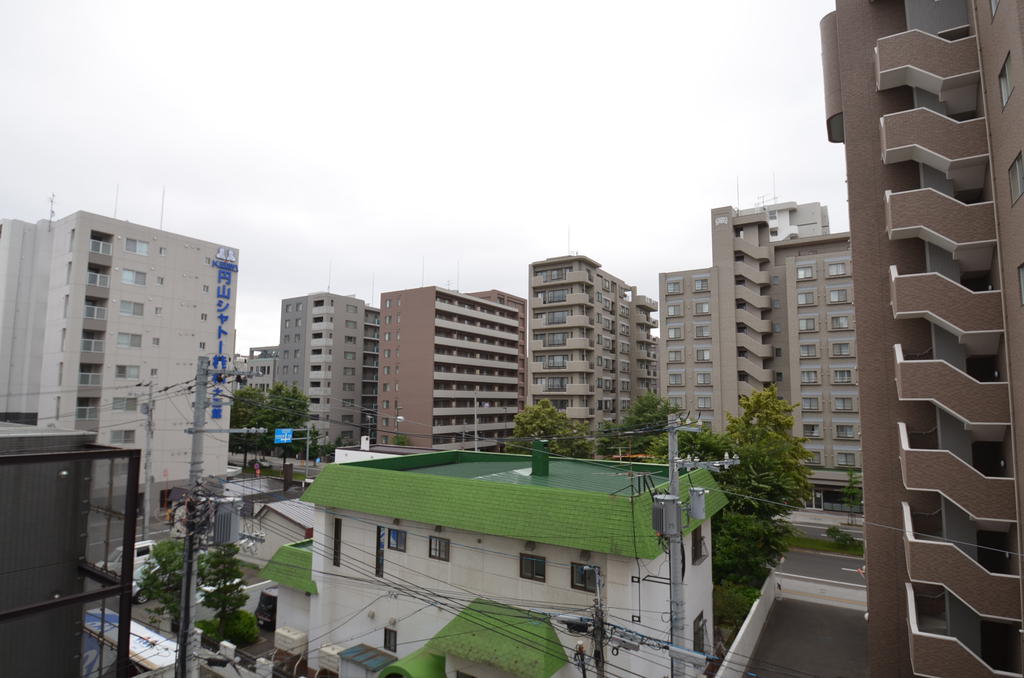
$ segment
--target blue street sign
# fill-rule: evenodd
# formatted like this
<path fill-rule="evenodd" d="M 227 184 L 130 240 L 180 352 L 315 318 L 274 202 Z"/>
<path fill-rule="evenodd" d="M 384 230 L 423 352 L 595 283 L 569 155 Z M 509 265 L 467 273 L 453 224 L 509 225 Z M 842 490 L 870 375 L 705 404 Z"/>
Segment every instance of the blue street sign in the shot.
<path fill-rule="evenodd" d="M 289 428 L 279 428 L 275 430 L 274 444 L 291 443 L 293 439 L 293 429 Z"/>

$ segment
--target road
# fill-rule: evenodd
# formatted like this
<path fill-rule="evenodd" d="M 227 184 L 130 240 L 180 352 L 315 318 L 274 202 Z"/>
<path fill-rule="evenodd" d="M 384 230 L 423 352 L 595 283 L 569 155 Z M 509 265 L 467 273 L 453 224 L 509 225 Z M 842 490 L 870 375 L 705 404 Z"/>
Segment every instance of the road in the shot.
<path fill-rule="evenodd" d="M 819 539 L 830 539 L 826 533 L 829 526 L 820 524 L 803 523 L 794 521 L 792 524 L 803 533 L 807 536 Z M 859 526 L 839 525 L 841 530 L 859 539 L 863 540 L 863 529 Z"/>
<path fill-rule="evenodd" d="M 819 552 L 793 550 L 787 553 L 783 561 L 777 568 L 778 572 L 855 584 L 866 584 L 865 578 L 855 571 L 864 567 L 864 558 Z"/>

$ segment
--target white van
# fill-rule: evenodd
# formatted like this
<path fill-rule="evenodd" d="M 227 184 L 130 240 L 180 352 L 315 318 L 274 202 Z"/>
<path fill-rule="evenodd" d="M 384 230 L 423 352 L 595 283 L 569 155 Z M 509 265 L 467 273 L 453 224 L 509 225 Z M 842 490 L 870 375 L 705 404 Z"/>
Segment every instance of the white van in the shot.
<path fill-rule="evenodd" d="M 134 557 L 133 570 L 148 560 L 153 547 L 155 546 L 156 542 L 152 540 L 145 540 L 134 543 Z M 116 572 L 120 572 L 124 551 L 123 547 L 117 547 L 111 553 L 109 558 L 105 561 L 98 564 L 101 568 Z"/>

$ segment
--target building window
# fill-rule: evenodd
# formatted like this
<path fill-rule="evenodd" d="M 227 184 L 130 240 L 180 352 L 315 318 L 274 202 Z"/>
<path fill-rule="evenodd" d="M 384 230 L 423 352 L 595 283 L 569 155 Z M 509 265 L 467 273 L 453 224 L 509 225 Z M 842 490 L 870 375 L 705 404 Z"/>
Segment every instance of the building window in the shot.
<path fill-rule="evenodd" d="M 995 15 L 998 7 L 999 1 L 1000 0 L 990 0 L 991 12 L 993 16 Z"/>
<path fill-rule="evenodd" d="M 681 283 L 678 281 L 670 281 L 666 283 L 666 292 L 669 294 L 676 294 L 681 293 Z"/>
<path fill-rule="evenodd" d="M 405 530 L 392 529 L 388 529 L 388 548 L 402 552 L 406 551 L 406 540 L 407 534 Z"/>
<path fill-rule="evenodd" d="M 341 552 L 342 520 L 339 518 L 335 518 L 333 528 L 332 557 L 332 562 L 334 566 L 341 566 Z"/>
<path fill-rule="evenodd" d="M 123 347 L 130 347 L 137 348 L 142 346 L 142 335 L 138 334 L 119 332 L 117 336 L 117 345 Z"/>
<path fill-rule="evenodd" d="M 145 286 L 147 282 L 147 275 L 145 272 L 135 271 L 127 269 L 122 269 L 122 282 L 126 284 Z"/>
<path fill-rule="evenodd" d="M 800 358 L 812 358 L 817 357 L 818 353 L 816 344 L 800 344 Z"/>
<path fill-rule="evenodd" d="M 139 379 L 140 370 L 139 366 L 135 365 L 117 365 L 115 369 L 115 377 L 121 379 Z"/>
<path fill-rule="evenodd" d="M 694 619 L 693 626 L 693 648 L 696 653 L 704 653 L 707 647 L 706 640 L 707 631 L 706 628 L 706 621 L 702 612 Z"/>
<path fill-rule="evenodd" d="M 805 318 L 798 318 L 798 331 L 803 332 L 815 331 L 816 327 L 816 319 L 812 317 Z"/>
<path fill-rule="evenodd" d="M 712 385 L 712 372 L 696 372 L 697 385 Z"/>
<path fill-rule="evenodd" d="M 669 376 L 669 385 L 683 385 L 683 375 L 680 373 L 670 373 Z"/>
<path fill-rule="evenodd" d="M 571 588 L 591 592 L 596 592 L 597 588 L 597 573 L 596 568 L 582 563 L 573 562 L 571 565 Z"/>
<path fill-rule="evenodd" d="M 814 292 L 798 292 L 797 297 L 797 301 L 798 305 L 813 305 L 815 302 L 815 296 Z"/>
<path fill-rule="evenodd" d="M 1024 160 L 1021 153 L 1018 153 L 1011 166 L 1009 172 L 1011 195 L 1011 202 L 1015 202 L 1024 192 Z"/>
<path fill-rule="evenodd" d="M 384 628 L 384 649 L 393 652 L 397 651 L 397 629 Z"/>
<path fill-rule="evenodd" d="M 678 304 L 674 304 L 676 305 L 671 305 L 667 306 L 667 316 L 680 316 L 681 312 L 682 306 Z"/>
<path fill-rule="evenodd" d="M 711 349 L 697 349 L 695 353 L 695 360 L 698 362 L 711 362 Z"/>
<path fill-rule="evenodd" d="M 833 371 L 833 382 L 839 384 L 847 384 L 852 383 L 852 370 L 846 369 L 838 369 Z"/>
<path fill-rule="evenodd" d="M 148 242 L 134 239 L 126 238 L 125 243 L 125 251 L 148 257 Z"/>
<path fill-rule="evenodd" d="M 803 437 L 808 438 L 821 438 L 821 424 L 814 424 L 803 424 Z"/>
<path fill-rule="evenodd" d="M 804 411 L 820 411 L 820 399 L 817 397 L 803 397 L 801 400 L 801 409 Z"/>
<path fill-rule="evenodd" d="M 811 384 L 818 383 L 818 370 L 802 370 L 800 374 L 801 374 L 801 384 Z"/>
<path fill-rule="evenodd" d="M 829 291 L 829 303 L 848 303 L 848 289 L 835 289 Z"/>
<path fill-rule="evenodd" d="M 537 581 L 545 582 L 546 558 L 530 554 L 520 554 L 520 577 Z"/>
<path fill-rule="evenodd" d="M 814 278 L 814 270 L 813 266 L 798 266 L 796 269 L 796 275 L 798 280 L 806 280 Z"/>
<path fill-rule="evenodd" d="M 114 397 L 112 403 L 112 410 L 129 411 L 136 411 L 138 399 L 134 397 Z"/>
<path fill-rule="evenodd" d="M 142 317 L 144 314 L 144 304 L 139 302 L 135 302 L 123 300 L 120 303 L 120 311 L 121 315 L 138 317 Z"/>
<path fill-rule="evenodd" d="M 846 274 L 846 262 L 840 262 L 838 263 L 832 263 L 828 264 L 827 271 L 828 276 L 841 276 Z"/>
<path fill-rule="evenodd" d="M 998 76 L 1002 104 L 1005 106 L 1012 92 L 1013 88 L 1009 75 L 1009 61 L 1010 57 L 1008 53 Z"/>
<path fill-rule="evenodd" d="M 351 313 L 358 313 L 358 305 L 346 304 L 346 312 Z"/>
<path fill-rule="evenodd" d="M 700 292 L 704 291 L 708 291 L 710 288 L 710 283 L 709 279 L 694 279 L 694 291 Z"/>
<path fill-rule="evenodd" d="M 841 452 L 836 454 L 837 465 L 842 466 L 852 466 L 856 465 L 856 457 L 854 453 L 847 453 Z"/>
<path fill-rule="evenodd" d="M 850 316 L 832 316 L 830 320 L 830 326 L 832 330 L 841 329 L 849 329 L 850 325 Z"/>
<path fill-rule="evenodd" d="M 683 327 L 668 327 L 668 339 L 681 339 L 682 337 Z"/>
<path fill-rule="evenodd" d="M 684 399 L 680 396 L 670 396 L 668 399 L 669 403 L 672 407 L 679 408 L 683 408 L 684 404 Z"/>
<path fill-rule="evenodd" d="M 710 314 L 710 302 L 696 302 L 694 306 L 695 314 Z"/>
<path fill-rule="evenodd" d="M 375 576 L 379 577 L 383 577 L 384 573 L 384 549 L 387 538 L 387 528 L 380 526 L 377 527 L 375 558 Z M 384 435 L 384 443 L 388 442 L 388 437 Z"/>
<path fill-rule="evenodd" d="M 854 401 L 852 397 L 836 397 L 834 400 L 834 410 L 839 411 L 852 411 L 854 408 Z"/>
<path fill-rule="evenodd" d="M 357 322 L 353 320 L 346 320 L 344 324 L 346 328 L 352 329 L 356 329 L 357 327 Z"/>
<path fill-rule="evenodd" d="M 851 356 L 851 344 L 847 342 L 838 342 L 833 344 L 832 345 L 832 356 Z"/>
<path fill-rule="evenodd" d="M 435 559 L 448 562 L 450 559 L 450 540 L 443 538 L 432 536 L 429 539 L 429 558 Z"/>
<path fill-rule="evenodd" d="M 679 350 L 669 350 L 668 353 L 668 362 L 682 362 L 683 358 L 683 352 Z M 1024 303 L 1024 285 L 1022 285 L 1022 303 Z M 1021 268 L 1024 269 L 1024 266 Z"/>
<path fill-rule="evenodd" d="M 836 424 L 836 438 L 851 439 L 855 438 L 855 428 L 853 424 Z"/>
<path fill-rule="evenodd" d="M 697 409 L 702 410 L 708 410 L 712 409 L 712 400 L 711 396 L 697 396 Z"/>
<path fill-rule="evenodd" d="M 706 325 L 697 325 L 695 328 L 695 336 L 698 338 L 707 338 L 711 336 L 711 331 L 710 326 Z"/>
<path fill-rule="evenodd" d="M 110 440 L 114 444 L 131 444 L 135 442 L 135 430 L 112 430 Z"/>
<path fill-rule="evenodd" d="M 703 561 L 708 556 L 705 540 L 703 534 L 703 525 L 699 524 L 691 534 L 691 564 L 696 565 Z"/>
<path fill-rule="evenodd" d="M 344 351 L 343 354 L 344 359 L 349 360 L 355 360 L 356 356 L 355 352 L 349 351 Z"/>

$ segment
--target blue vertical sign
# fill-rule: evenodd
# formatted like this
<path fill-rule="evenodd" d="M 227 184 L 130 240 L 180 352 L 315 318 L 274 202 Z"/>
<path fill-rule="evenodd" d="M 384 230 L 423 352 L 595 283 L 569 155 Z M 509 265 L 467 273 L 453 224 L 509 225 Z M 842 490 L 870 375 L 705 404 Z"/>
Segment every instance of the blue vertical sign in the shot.
<path fill-rule="evenodd" d="M 225 328 L 231 318 L 231 299 L 234 282 L 234 274 L 238 272 L 236 250 L 224 247 L 219 247 L 215 258 L 212 262 L 212 266 L 218 269 L 216 285 L 216 317 L 218 321 L 217 332 L 217 350 L 212 359 L 211 365 L 213 369 L 226 369 L 228 365 L 228 357 L 224 350 L 225 339 L 231 333 Z M 214 386 L 211 393 L 211 419 L 223 419 L 223 385 L 225 381 L 225 374 L 214 374 L 213 381 Z"/>

